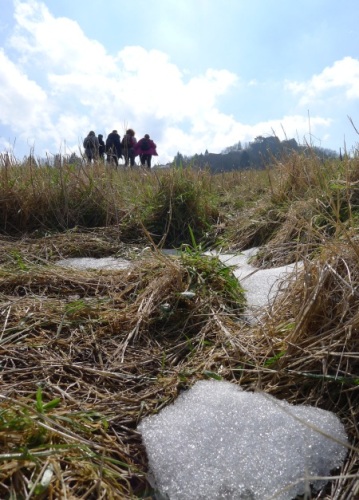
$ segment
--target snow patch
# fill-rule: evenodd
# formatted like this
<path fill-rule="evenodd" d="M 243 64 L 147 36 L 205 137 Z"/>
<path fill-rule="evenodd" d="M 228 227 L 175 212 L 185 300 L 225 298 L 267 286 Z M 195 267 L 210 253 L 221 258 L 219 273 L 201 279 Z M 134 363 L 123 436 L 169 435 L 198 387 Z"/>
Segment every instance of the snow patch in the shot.
<path fill-rule="evenodd" d="M 347 438 L 343 425 L 333 413 L 310 406 L 295 406 L 263 393 L 244 392 L 238 385 L 227 382 L 211 381 L 199 381 L 189 390 L 181 394 L 173 404 L 161 410 L 159 414 L 143 419 L 139 427 L 148 455 L 151 481 L 157 492 L 157 499 L 183 500 L 234 499 L 270 500 L 289 500 L 300 494 L 308 493 L 310 483 L 317 490 L 327 482 L 317 477 L 329 475 L 332 469 L 340 467 L 345 458 Z"/>

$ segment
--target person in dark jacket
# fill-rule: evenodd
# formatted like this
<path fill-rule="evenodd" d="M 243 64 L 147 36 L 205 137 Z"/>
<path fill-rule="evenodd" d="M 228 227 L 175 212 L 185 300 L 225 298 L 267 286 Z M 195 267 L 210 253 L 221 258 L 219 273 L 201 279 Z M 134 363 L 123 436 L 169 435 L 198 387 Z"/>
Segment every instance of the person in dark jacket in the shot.
<path fill-rule="evenodd" d="M 106 144 L 107 162 L 112 163 L 117 167 L 119 163 L 119 158 L 122 158 L 122 151 L 121 140 L 120 136 L 117 131 L 118 130 L 113 130 L 108 136 L 106 140 Z"/>
<path fill-rule="evenodd" d="M 104 159 L 105 149 L 105 143 L 103 139 L 103 135 L 101 134 L 98 135 L 99 147 L 99 157 L 102 161 Z"/>
<path fill-rule="evenodd" d="M 149 170 L 151 167 L 151 160 L 153 155 L 158 156 L 156 149 L 156 145 L 152 139 L 151 141 L 149 134 L 145 134 L 143 138 L 138 141 L 135 148 L 135 156 L 140 155 L 140 161 L 142 166 L 146 165 Z"/>
<path fill-rule="evenodd" d="M 87 159 L 90 164 L 92 160 L 94 160 L 98 159 L 99 151 L 99 142 L 97 137 L 96 136 L 94 131 L 90 131 L 87 136 L 84 140 L 83 142 L 83 146 L 85 149 L 85 154 Z"/>
<path fill-rule="evenodd" d="M 134 130 L 130 129 L 128 129 L 122 140 L 122 146 L 123 152 L 125 159 L 125 166 L 128 166 L 129 162 L 132 168 L 135 164 L 135 149 L 137 142 Z"/>

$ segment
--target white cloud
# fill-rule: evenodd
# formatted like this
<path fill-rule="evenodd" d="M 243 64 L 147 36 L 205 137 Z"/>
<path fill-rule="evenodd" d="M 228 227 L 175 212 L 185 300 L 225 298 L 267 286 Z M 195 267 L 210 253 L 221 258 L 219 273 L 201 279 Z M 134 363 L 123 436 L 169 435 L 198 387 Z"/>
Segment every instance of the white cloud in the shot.
<path fill-rule="evenodd" d="M 29 0 L 25 3 L 19 0 L 15 0 L 15 18 L 17 22 L 14 34 L 11 39 L 11 45 L 18 50 L 22 57 L 22 61 L 41 66 L 46 65 L 47 70 L 53 68 L 69 72 L 74 71 L 89 75 L 103 71 L 108 72 L 113 66 L 113 59 L 107 55 L 103 46 L 97 41 L 88 39 L 83 32 L 78 23 L 67 18 L 57 18 L 53 17 L 46 6 L 42 3 L 35 0 Z"/>
<path fill-rule="evenodd" d="M 359 60 L 351 57 L 346 57 L 341 60 L 337 61 L 331 66 L 326 68 L 319 74 L 312 77 L 309 81 L 303 82 L 286 82 L 286 88 L 295 94 L 301 95 L 300 105 L 304 105 L 314 101 L 323 97 L 325 93 L 335 90 L 344 90 L 344 94 L 347 99 L 359 99 Z M 342 99 L 342 93 L 336 95 Z"/>
<path fill-rule="evenodd" d="M 0 124 L 8 127 L 15 132 L 15 136 L 6 138 L 2 137 L 0 142 L 2 150 L 11 151 L 16 144 L 24 142 L 27 148 L 32 148 L 35 143 L 49 140 L 53 141 L 56 137 L 56 132 L 53 122 L 52 114 L 54 110 L 52 105 L 46 93 L 36 82 L 32 80 L 17 66 L 9 59 L 2 49 L 0 49 Z"/>
<path fill-rule="evenodd" d="M 15 0 L 16 27 L 10 43 L 18 54 L 18 61 L 10 60 L 4 51 L 0 51 L 0 81 L 2 89 L 0 122 L 9 126 L 25 140 L 30 140 L 55 153 L 66 146 L 70 150 L 77 150 L 82 138 L 90 129 L 106 134 L 116 127 L 120 132 L 128 126 L 135 128 L 140 135 L 148 131 L 157 143 L 161 162 L 169 161 L 179 151 L 185 154 L 208 151 L 218 152 L 228 145 L 252 140 L 258 135 L 272 135 L 274 130 L 279 137 L 284 137 L 283 128 L 289 137 L 303 137 L 308 131 L 307 118 L 300 116 L 290 116 L 253 125 L 246 125 L 238 121 L 231 115 L 220 112 L 218 108 L 219 97 L 225 94 L 238 83 L 238 76 L 226 70 L 207 69 L 204 73 L 189 78 L 171 61 L 168 55 L 157 50 L 150 50 L 137 46 L 125 47 L 114 55 L 110 55 L 100 43 L 87 37 L 76 22 L 65 18 L 55 18 L 44 4 L 35 0 L 22 1 Z M 311 120 L 311 131 L 329 126 L 331 121 L 314 116 Z M 303 92 L 301 85 L 294 82 L 288 86 L 293 91 Z M 255 85 L 254 79 L 249 85 Z"/>
<path fill-rule="evenodd" d="M 0 49 L 0 86 L 2 90 L 0 96 L 1 109 L 0 120 L 4 124 L 18 123 L 21 130 L 22 124 L 21 120 L 24 115 L 29 116 L 34 124 L 40 123 L 41 116 L 47 105 L 47 95 L 36 82 L 29 79 L 6 55 L 2 49 Z M 28 97 L 31 96 L 31 101 Z"/>

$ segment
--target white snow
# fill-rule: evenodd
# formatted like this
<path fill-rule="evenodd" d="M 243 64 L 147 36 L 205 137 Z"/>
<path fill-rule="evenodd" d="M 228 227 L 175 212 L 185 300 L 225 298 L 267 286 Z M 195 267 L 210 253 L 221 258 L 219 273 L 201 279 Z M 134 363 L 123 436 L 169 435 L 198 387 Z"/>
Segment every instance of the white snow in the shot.
<path fill-rule="evenodd" d="M 301 264 L 295 264 L 274 268 L 262 270 L 254 267 L 248 263 L 249 259 L 258 252 L 258 248 L 253 248 L 238 254 L 226 254 L 207 252 L 206 255 L 216 255 L 225 265 L 234 266 L 233 273 L 239 280 L 245 291 L 247 301 L 246 316 L 248 320 L 253 322 L 257 320 L 263 309 L 269 305 L 277 293 L 281 282 L 296 270 Z M 55 263 L 60 266 L 77 269 L 125 269 L 131 266 L 131 262 L 125 259 L 112 257 L 98 258 L 84 258 L 69 258 L 60 260 Z M 178 250 L 164 250 L 164 253 L 171 255 L 179 255 Z"/>
<path fill-rule="evenodd" d="M 68 258 L 57 261 L 56 265 L 63 267 L 79 269 L 126 269 L 131 265 L 130 261 L 123 259 L 113 257 L 95 258 L 88 258 L 84 257 L 82 258 Z"/>
<path fill-rule="evenodd" d="M 301 268 L 302 264 L 301 262 L 279 267 L 266 269 L 260 269 L 253 266 L 249 263 L 250 258 L 254 256 L 258 252 L 259 248 L 252 248 L 239 254 L 235 254 L 207 253 L 207 255 L 215 255 L 227 266 L 234 266 L 233 273 L 238 279 L 245 292 L 247 303 L 245 314 L 248 320 L 253 323 L 257 321 L 264 309 L 269 306 L 279 291 L 281 284 L 290 276 L 295 280 L 295 272 Z"/>
<path fill-rule="evenodd" d="M 174 404 L 162 409 L 158 415 L 145 418 L 139 426 L 149 459 L 151 480 L 157 491 L 157 498 L 175 500 L 215 500 L 219 499 L 288 500 L 309 491 L 310 482 L 317 490 L 328 481 L 318 479 L 318 476 L 328 476 L 331 470 L 341 465 L 346 455 L 347 438 L 343 426 L 333 413 L 309 406 L 294 406 L 263 393 L 244 392 L 238 385 L 227 382 L 213 381 L 200 381 L 178 397 Z"/>

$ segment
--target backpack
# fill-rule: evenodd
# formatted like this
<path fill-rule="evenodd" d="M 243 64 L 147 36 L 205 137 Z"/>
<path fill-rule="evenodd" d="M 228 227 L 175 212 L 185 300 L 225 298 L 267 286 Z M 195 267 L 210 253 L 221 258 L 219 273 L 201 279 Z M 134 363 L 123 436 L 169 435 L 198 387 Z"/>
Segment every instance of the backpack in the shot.
<path fill-rule="evenodd" d="M 133 147 L 134 146 L 134 142 L 132 137 L 126 134 L 123 138 L 122 143 L 122 145 L 125 149 L 129 149 Z"/>
<path fill-rule="evenodd" d="M 146 151 L 150 149 L 151 145 L 150 146 L 150 142 L 147 138 L 143 138 L 141 141 L 141 149 L 142 151 Z"/>
<path fill-rule="evenodd" d="M 92 136 L 89 136 L 85 138 L 83 144 L 84 148 L 90 150 L 90 151 L 94 151 L 95 149 L 95 144 L 94 140 Z"/>

